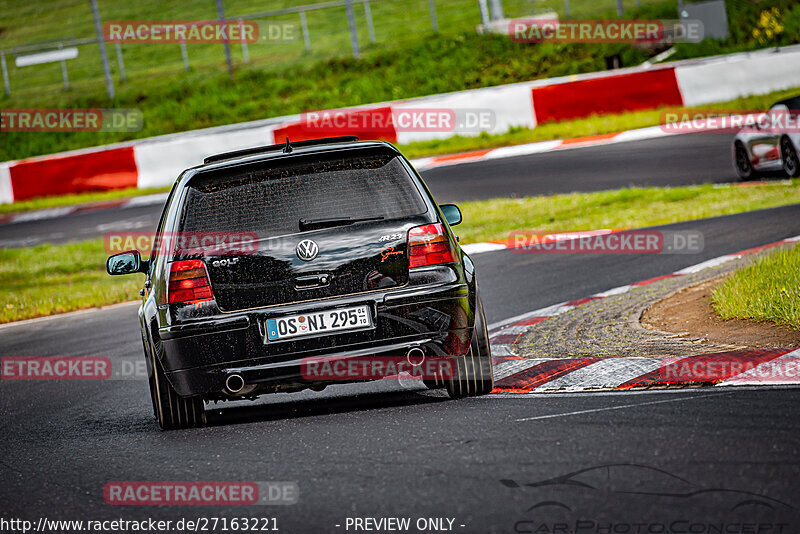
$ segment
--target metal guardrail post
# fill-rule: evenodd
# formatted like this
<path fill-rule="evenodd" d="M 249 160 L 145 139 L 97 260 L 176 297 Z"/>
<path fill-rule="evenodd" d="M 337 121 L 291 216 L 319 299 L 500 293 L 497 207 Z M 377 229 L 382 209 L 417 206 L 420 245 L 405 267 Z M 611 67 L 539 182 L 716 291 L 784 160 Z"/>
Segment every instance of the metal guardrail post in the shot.
<path fill-rule="evenodd" d="M 99 13 L 97 5 L 97 0 L 90 0 L 94 21 L 94 22 L 101 59 L 102 66 L 104 71 L 107 93 L 110 99 L 113 99 L 115 94 L 113 82 L 111 76 L 107 52 Z"/>
<path fill-rule="evenodd" d="M 229 78 L 233 79 L 233 65 L 231 52 L 230 43 L 228 39 L 224 39 L 223 43 L 227 67 Z M 218 20 L 221 22 L 225 20 L 224 5 L 224 0 L 216 0 L 216 7 L 218 16 Z"/>
<path fill-rule="evenodd" d="M 243 58 L 244 63 L 250 63 L 248 44 L 245 36 L 244 27 L 244 23 L 242 19 L 239 19 L 238 24 L 239 22 L 239 29 L 242 37 L 241 39 L 241 43 Z"/>
<path fill-rule="evenodd" d="M 488 11 L 487 0 L 478 0 L 481 16 L 482 22 L 482 26 L 487 29 L 489 25 L 489 15 Z"/>
<path fill-rule="evenodd" d="M 66 61 L 62 59 L 60 62 L 61 64 L 62 76 L 64 84 L 64 91 L 69 90 L 69 82 L 68 71 Z M 59 44 L 58 48 L 63 50 L 63 44 Z"/>
<path fill-rule="evenodd" d="M 345 4 L 347 15 L 349 28 L 351 36 L 351 44 L 353 52 L 353 56 L 357 59 L 360 55 L 360 52 L 354 13 L 353 6 L 353 0 L 345 0 Z"/>
<path fill-rule="evenodd" d="M 0 56 L 0 62 L 2 65 L 2 73 L 4 82 L 5 90 L 5 95 L 10 95 L 10 88 L 9 79 L 6 61 L 5 55 L 3 52 Z"/>
<path fill-rule="evenodd" d="M 115 44 L 118 63 L 120 74 L 121 82 L 126 82 L 126 74 L 123 56 L 120 42 L 118 40 Z"/>
<path fill-rule="evenodd" d="M 376 40 L 373 22 L 369 0 L 363 0 L 363 3 L 368 30 L 369 39 L 371 43 L 375 43 Z"/>
<path fill-rule="evenodd" d="M 503 8 L 502 4 L 502 0 L 490 0 L 491 12 L 491 19 L 497 21 L 495 20 L 500 20 L 504 18 Z"/>
<path fill-rule="evenodd" d="M 301 26 L 304 42 L 306 52 L 311 52 L 311 47 L 309 31 L 308 29 L 306 15 L 305 11 L 300 11 L 299 16 L 300 16 Z"/>
<path fill-rule="evenodd" d="M 438 22 L 435 3 L 435 0 L 428 0 L 429 12 L 430 13 L 431 25 L 433 32 L 438 32 Z"/>
<path fill-rule="evenodd" d="M 184 65 L 184 69 L 187 73 L 190 69 L 190 66 L 187 49 L 185 41 L 182 40 L 180 43 L 180 48 L 183 61 Z"/>

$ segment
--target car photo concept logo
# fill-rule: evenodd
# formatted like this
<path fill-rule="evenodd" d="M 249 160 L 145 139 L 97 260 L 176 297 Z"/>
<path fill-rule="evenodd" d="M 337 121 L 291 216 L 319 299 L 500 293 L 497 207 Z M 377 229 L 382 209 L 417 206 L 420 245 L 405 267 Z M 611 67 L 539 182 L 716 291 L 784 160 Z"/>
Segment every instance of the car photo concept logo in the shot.
<path fill-rule="evenodd" d="M 312 240 L 304 240 L 299 242 L 296 248 L 298 258 L 304 261 L 310 261 L 314 259 L 318 255 L 319 249 L 318 245 Z"/>

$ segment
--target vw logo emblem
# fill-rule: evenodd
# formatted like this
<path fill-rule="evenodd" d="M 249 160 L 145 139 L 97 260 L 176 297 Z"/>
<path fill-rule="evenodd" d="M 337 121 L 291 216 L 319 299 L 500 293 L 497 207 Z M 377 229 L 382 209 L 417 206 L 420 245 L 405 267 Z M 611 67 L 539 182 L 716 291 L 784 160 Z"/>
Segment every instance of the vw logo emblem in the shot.
<path fill-rule="evenodd" d="M 314 259 L 318 254 L 319 250 L 318 245 L 312 240 L 307 239 L 298 243 L 296 250 L 298 258 L 304 261 L 310 261 Z"/>

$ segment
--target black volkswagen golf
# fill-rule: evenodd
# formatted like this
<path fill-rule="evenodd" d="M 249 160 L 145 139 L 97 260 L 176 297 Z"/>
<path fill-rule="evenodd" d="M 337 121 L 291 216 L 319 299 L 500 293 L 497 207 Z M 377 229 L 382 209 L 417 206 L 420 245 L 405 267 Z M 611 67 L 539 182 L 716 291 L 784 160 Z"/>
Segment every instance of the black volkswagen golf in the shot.
<path fill-rule="evenodd" d="M 170 193 L 147 261 L 136 250 L 115 255 L 106 261 L 109 274 L 145 273 L 139 316 L 155 416 L 164 430 L 204 425 L 206 401 L 253 399 L 263 393 L 321 389 L 332 383 L 376 379 L 395 372 L 427 369 L 418 375 L 429 388 L 444 387 L 452 398 L 484 394 L 494 388 L 490 350 L 474 264 L 462 250 L 450 227 L 462 222 L 456 205 L 438 205 L 410 163 L 388 142 L 358 142 L 358 138 L 329 138 L 242 150 L 206 158 L 203 165 L 183 171 Z"/>

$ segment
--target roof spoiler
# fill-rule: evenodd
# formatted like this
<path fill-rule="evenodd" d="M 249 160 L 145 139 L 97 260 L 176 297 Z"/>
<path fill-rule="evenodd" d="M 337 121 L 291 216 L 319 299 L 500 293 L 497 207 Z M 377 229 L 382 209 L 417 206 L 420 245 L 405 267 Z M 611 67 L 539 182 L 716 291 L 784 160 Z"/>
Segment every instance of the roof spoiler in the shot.
<path fill-rule="evenodd" d="M 341 143 L 358 142 L 359 138 L 355 136 L 340 136 L 338 137 L 333 137 L 291 142 L 287 138 L 285 143 L 250 148 L 209 156 L 204 159 L 204 164 L 253 155 L 271 152 L 277 152 L 282 151 L 286 153 L 291 153 L 292 149 L 311 146 Z"/>

